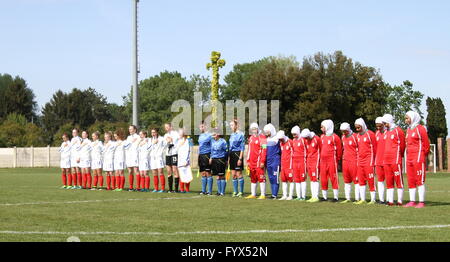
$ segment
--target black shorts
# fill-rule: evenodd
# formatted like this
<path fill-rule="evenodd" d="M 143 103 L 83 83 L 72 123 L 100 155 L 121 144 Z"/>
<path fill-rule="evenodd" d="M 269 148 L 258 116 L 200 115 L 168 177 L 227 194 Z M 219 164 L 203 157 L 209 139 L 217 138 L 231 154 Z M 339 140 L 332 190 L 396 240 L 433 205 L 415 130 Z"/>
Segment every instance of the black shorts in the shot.
<path fill-rule="evenodd" d="M 166 166 L 177 166 L 178 162 L 178 157 L 177 155 L 173 155 L 171 156 L 166 156 Z"/>
<path fill-rule="evenodd" d="M 210 156 L 210 154 L 200 154 L 198 158 L 198 164 L 200 173 L 201 172 L 211 172 L 211 166 L 209 162 Z"/>
<path fill-rule="evenodd" d="M 241 165 L 238 165 L 237 163 L 239 159 L 239 156 L 241 151 L 233 151 L 235 152 L 230 152 L 229 159 L 230 157 L 230 170 L 242 171 L 244 168 L 243 160 L 241 161 Z"/>
<path fill-rule="evenodd" d="M 226 158 L 215 158 L 217 159 L 212 159 L 211 169 L 213 177 L 214 176 L 224 176 L 226 173 L 227 163 Z"/>

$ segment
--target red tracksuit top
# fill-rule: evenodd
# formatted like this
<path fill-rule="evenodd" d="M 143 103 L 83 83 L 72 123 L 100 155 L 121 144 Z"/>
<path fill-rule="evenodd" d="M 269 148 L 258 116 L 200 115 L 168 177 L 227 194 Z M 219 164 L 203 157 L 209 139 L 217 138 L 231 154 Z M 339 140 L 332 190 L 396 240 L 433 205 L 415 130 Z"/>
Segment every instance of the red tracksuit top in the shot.
<path fill-rule="evenodd" d="M 322 144 L 321 145 L 321 140 L 318 136 L 314 136 L 311 140 L 307 140 L 307 145 L 306 143 L 307 151 L 307 165 L 310 167 L 314 167 L 318 168 L 319 166 L 320 156 Z"/>
<path fill-rule="evenodd" d="M 342 136 L 343 152 L 343 158 L 341 158 L 345 161 L 348 161 L 356 163 L 357 162 L 358 150 L 357 134 L 353 133 L 351 136 L 347 137 L 344 135 Z"/>
<path fill-rule="evenodd" d="M 331 162 L 336 162 L 340 160 L 341 160 L 342 154 L 342 144 L 341 140 L 338 135 L 334 134 L 330 136 L 322 135 L 321 138 L 322 146 L 320 156 L 320 161 Z"/>
<path fill-rule="evenodd" d="M 247 164 L 250 168 L 259 168 L 261 163 L 265 163 L 266 159 L 267 143 L 266 137 L 263 135 L 253 136 L 253 135 L 249 137 L 248 141 L 248 145 Z"/>
<path fill-rule="evenodd" d="M 364 135 L 358 134 L 358 166 L 375 166 L 375 158 L 377 150 L 377 146 L 376 137 L 373 131 L 369 130 L 367 130 Z"/>
<path fill-rule="evenodd" d="M 383 160 L 385 147 L 385 143 L 384 136 L 386 132 L 380 132 L 378 129 L 375 135 L 377 143 L 377 149 L 375 161 L 375 165 L 378 166 L 382 166 L 383 164 Z"/>
<path fill-rule="evenodd" d="M 292 169 L 293 153 L 292 140 L 288 139 L 285 143 L 283 140 L 280 144 L 281 152 L 281 168 L 284 169 Z"/>
<path fill-rule="evenodd" d="M 292 140 L 293 154 L 293 160 L 296 161 L 305 161 L 306 164 L 307 152 L 307 139 L 303 138 L 298 138 L 300 139 L 294 139 Z"/>
<path fill-rule="evenodd" d="M 396 127 L 393 131 L 386 131 L 384 135 L 385 144 L 383 161 L 383 165 L 389 164 L 390 165 L 394 164 L 397 165 L 401 165 L 405 149 L 405 135 L 403 131 L 400 127 Z"/>
<path fill-rule="evenodd" d="M 425 163 L 426 158 L 430 151 L 430 144 L 428 136 L 426 129 L 422 125 L 418 125 L 416 128 L 412 129 L 408 128 L 406 137 L 407 149 L 407 163 Z"/>

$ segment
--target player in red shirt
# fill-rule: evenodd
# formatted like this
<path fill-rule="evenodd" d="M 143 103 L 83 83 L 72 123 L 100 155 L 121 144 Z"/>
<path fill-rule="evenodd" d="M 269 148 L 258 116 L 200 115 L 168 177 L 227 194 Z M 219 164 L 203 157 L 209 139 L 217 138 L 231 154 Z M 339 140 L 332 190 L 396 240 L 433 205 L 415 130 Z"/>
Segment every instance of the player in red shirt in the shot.
<path fill-rule="evenodd" d="M 342 171 L 345 185 L 344 190 L 346 199 L 340 203 L 347 203 L 351 202 L 351 194 L 352 182 L 355 186 L 355 201 L 359 201 L 359 186 L 357 174 L 357 164 L 358 148 L 357 135 L 352 131 L 349 123 L 345 122 L 341 124 L 340 129 L 342 133 L 343 154 L 342 163 Z"/>
<path fill-rule="evenodd" d="M 378 188 L 378 192 L 380 204 L 384 204 L 385 202 L 384 196 L 385 190 L 385 179 L 383 163 L 384 150 L 385 144 L 384 135 L 386 131 L 386 129 L 383 123 L 383 119 L 382 117 L 378 117 L 375 122 L 377 130 L 375 134 L 377 143 L 377 149 L 375 161 L 375 171 L 378 182 L 377 184 Z"/>
<path fill-rule="evenodd" d="M 319 171 L 320 163 L 321 139 L 308 129 L 303 129 L 300 135 L 307 137 L 307 170 L 310 180 L 311 195 L 311 199 L 306 201 L 310 203 L 314 203 L 319 201 L 318 194 L 319 196 L 319 183 L 320 175 Z"/>
<path fill-rule="evenodd" d="M 293 153 L 293 171 L 296 190 L 297 200 L 306 201 L 306 186 L 307 188 L 306 181 L 307 172 L 306 167 L 307 161 L 307 149 L 306 145 L 307 141 L 305 138 L 301 137 L 300 127 L 296 126 L 291 129 L 293 137 L 292 141 Z"/>
<path fill-rule="evenodd" d="M 420 124 L 421 118 L 419 114 L 412 111 L 406 112 L 405 123 L 409 125 L 406 137 L 406 148 L 407 152 L 406 167 L 408 182 L 410 201 L 405 207 L 410 207 L 423 208 L 425 205 L 425 191 L 426 163 L 427 156 L 430 150 L 430 144 L 426 128 Z M 419 194 L 419 204 L 416 205 L 416 201 L 415 197 L 416 193 L 416 187 Z"/>
<path fill-rule="evenodd" d="M 260 188 L 261 194 L 259 199 L 265 199 L 265 172 L 266 150 L 267 146 L 266 141 L 266 137 L 260 133 L 259 128 L 257 123 L 252 123 L 250 126 L 251 135 L 248 141 L 248 147 L 247 164 L 250 172 L 251 186 L 251 195 L 247 196 L 246 198 L 252 199 L 256 198 L 256 193 L 257 183 L 260 182 Z"/>
<path fill-rule="evenodd" d="M 387 205 L 392 206 L 394 205 L 394 187 L 397 187 L 397 205 L 401 206 L 403 197 L 403 187 L 402 160 L 404 155 L 405 147 L 405 135 L 402 129 L 395 124 L 394 121 L 393 116 L 389 114 L 383 115 L 383 122 L 388 130 L 385 132 L 384 139 L 385 144 L 384 151 L 383 164 L 385 173 L 387 190 Z"/>
<path fill-rule="evenodd" d="M 294 177 L 292 169 L 293 169 L 293 154 L 292 141 L 286 136 L 284 130 L 278 131 L 277 136 L 280 141 L 281 155 L 281 175 L 283 197 L 278 200 L 293 200 L 294 181 Z M 288 192 L 288 182 L 289 184 L 289 195 Z"/>
<path fill-rule="evenodd" d="M 377 148 L 377 144 L 375 135 L 373 131 L 367 129 L 365 122 L 361 117 L 355 121 L 355 128 L 358 133 L 358 159 L 357 163 L 358 173 L 358 180 L 360 187 L 359 189 L 360 193 L 360 201 L 354 204 L 365 204 L 366 184 L 368 181 L 371 199 L 370 204 L 375 204 L 376 199 L 375 176 L 374 178 L 375 159 Z"/>
<path fill-rule="evenodd" d="M 338 135 L 334 134 L 334 125 L 332 120 L 324 120 L 321 124 L 321 129 L 323 133 L 321 137 L 322 146 L 320 156 L 320 175 L 322 187 L 322 191 L 323 201 L 327 200 L 328 181 L 330 180 L 332 184 L 334 198 L 333 203 L 338 201 L 339 188 L 338 173 L 338 163 L 342 156 L 342 145 L 341 140 Z"/>

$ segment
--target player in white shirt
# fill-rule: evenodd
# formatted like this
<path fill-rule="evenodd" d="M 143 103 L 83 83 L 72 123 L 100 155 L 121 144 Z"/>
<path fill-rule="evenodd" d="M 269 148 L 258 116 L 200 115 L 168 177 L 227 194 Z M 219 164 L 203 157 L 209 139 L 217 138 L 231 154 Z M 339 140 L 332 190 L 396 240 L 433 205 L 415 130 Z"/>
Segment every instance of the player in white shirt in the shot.
<path fill-rule="evenodd" d="M 79 129 L 75 127 L 72 131 L 71 148 L 70 157 L 71 155 L 70 163 L 71 161 L 72 175 L 72 181 L 74 185 L 71 189 L 81 189 L 82 181 L 81 169 L 79 168 L 78 161 L 78 148 L 80 147 L 82 139 L 79 136 Z"/>
<path fill-rule="evenodd" d="M 115 143 L 112 139 L 112 133 L 108 131 L 109 132 L 105 132 L 104 136 L 105 142 L 104 140 L 103 153 L 103 165 L 102 167 L 106 174 L 106 178 L 107 190 L 113 190 L 115 189 L 115 185 L 114 168 L 114 161 Z M 112 181 L 112 185 L 111 187 L 111 183 Z"/>
<path fill-rule="evenodd" d="M 165 179 L 163 170 L 165 165 L 164 160 L 164 151 L 167 144 L 162 136 L 159 136 L 158 132 L 159 131 L 155 128 L 151 130 L 151 135 L 150 142 L 152 145 L 150 151 L 150 168 L 152 171 L 154 183 L 154 188 L 153 192 L 163 193 L 165 189 Z"/>
<path fill-rule="evenodd" d="M 152 145 L 148 139 L 147 136 L 148 135 L 147 131 L 142 130 L 139 133 L 140 138 L 138 146 L 139 168 L 139 174 L 136 176 L 140 175 L 140 182 L 138 178 L 137 181 L 137 190 L 141 191 L 142 192 L 150 192 L 150 179 L 148 173 L 149 169 L 150 171 L 149 153 Z"/>
<path fill-rule="evenodd" d="M 88 137 L 89 137 L 89 135 L 87 131 L 82 131 L 82 141 L 80 146 L 78 149 L 78 159 L 77 161 L 81 169 L 82 175 L 82 185 L 83 189 L 89 188 L 90 190 L 92 182 L 92 177 L 90 172 L 91 162 L 91 142 Z"/>
<path fill-rule="evenodd" d="M 101 134 L 97 131 L 92 134 L 92 141 L 91 148 L 92 146 L 91 157 L 91 169 L 94 175 L 93 186 L 92 190 L 96 190 L 97 188 L 98 183 L 100 191 L 103 186 L 102 166 L 103 158 L 103 145 L 102 141 L 99 140 L 100 135 Z"/>
<path fill-rule="evenodd" d="M 121 191 L 124 189 L 125 181 L 124 173 L 125 165 L 125 150 L 128 146 L 128 145 L 125 139 L 125 133 L 122 129 L 118 129 L 114 134 L 115 143 L 114 160 L 114 165 L 113 163 L 115 174 L 115 179 L 116 187 L 115 191 Z"/>
<path fill-rule="evenodd" d="M 191 169 L 190 164 L 190 158 L 191 148 L 189 142 L 185 133 L 184 129 L 179 129 L 179 136 L 180 138 L 176 146 L 178 157 L 178 162 L 177 164 L 180 176 L 181 183 L 180 184 L 180 193 L 188 193 L 190 189 L 190 183 L 193 178 Z"/>
<path fill-rule="evenodd" d="M 72 177 L 70 171 L 71 167 L 70 162 L 70 158 L 71 146 L 69 136 L 66 132 L 62 136 L 63 141 L 61 145 L 59 150 L 60 154 L 60 167 L 62 171 L 61 175 L 63 184 L 62 188 L 71 188 L 72 186 Z"/>
<path fill-rule="evenodd" d="M 137 134 L 137 130 L 136 126 L 132 125 L 130 126 L 129 127 L 129 134 L 131 134 L 127 137 L 127 141 L 130 145 L 127 148 L 125 152 L 126 152 L 126 165 L 128 169 L 129 175 L 129 191 L 133 191 L 134 189 L 133 185 L 134 179 L 134 175 L 136 175 L 137 184 L 140 184 L 140 178 L 138 166 L 139 166 L 138 148 L 140 139 L 139 135 Z"/>
<path fill-rule="evenodd" d="M 164 135 L 164 139 L 167 144 L 166 151 L 166 167 L 168 174 L 169 193 L 179 192 L 178 191 L 179 179 L 179 175 L 177 165 L 178 159 L 176 146 L 179 140 L 179 136 L 178 132 L 174 131 L 171 123 L 166 123 L 165 126 L 166 134 Z M 174 180 L 173 177 L 175 177 L 175 190 L 173 190 L 173 184 Z"/>

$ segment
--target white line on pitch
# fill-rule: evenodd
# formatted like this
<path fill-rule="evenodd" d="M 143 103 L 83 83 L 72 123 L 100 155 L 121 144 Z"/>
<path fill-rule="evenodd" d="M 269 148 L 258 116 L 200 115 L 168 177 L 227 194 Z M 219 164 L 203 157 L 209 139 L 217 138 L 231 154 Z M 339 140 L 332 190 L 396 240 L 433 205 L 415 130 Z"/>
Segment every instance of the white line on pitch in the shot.
<path fill-rule="evenodd" d="M 132 201 L 146 201 L 167 200 L 176 200 L 191 199 L 200 198 L 200 196 L 194 196 L 192 197 L 180 197 L 168 198 L 170 197 L 164 198 L 157 198 L 135 199 L 113 199 L 91 200 L 85 200 L 69 201 L 47 202 L 38 202 L 16 203 L 0 203 L 0 206 L 12 206 L 33 205 L 37 205 L 58 204 L 69 204 L 88 203 L 107 202 L 111 202 Z"/>
<path fill-rule="evenodd" d="M 241 234 L 264 233 L 312 233 L 335 232 L 360 231 L 385 231 L 407 229 L 430 229 L 449 228 L 450 224 L 445 225 L 426 225 L 404 226 L 380 227 L 370 227 L 348 228 L 315 229 L 295 229 L 273 230 L 257 230 L 235 231 L 204 231 L 182 232 L 82 232 L 69 232 L 47 231 L 42 232 L 36 231 L 0 231 L 0 234 L 32 235 L 80 235 L 180 235 L 203 234 L 226 234 L 224 235 L 233 234 Z"/>

